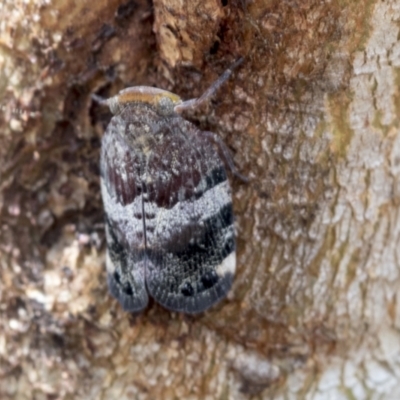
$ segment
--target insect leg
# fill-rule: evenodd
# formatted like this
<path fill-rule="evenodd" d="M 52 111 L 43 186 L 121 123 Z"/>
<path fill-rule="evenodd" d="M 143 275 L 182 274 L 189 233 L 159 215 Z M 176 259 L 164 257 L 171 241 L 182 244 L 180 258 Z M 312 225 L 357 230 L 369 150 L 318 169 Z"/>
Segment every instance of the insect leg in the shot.
<path fill-rule="evenodd" d="M 209 100 L 216 92 L 225 81 L 229 79 L 234 70 L 240 65 L 241 65 L 244 59 L 240 58 L 235 62 L 203 93 L 203 95 L 198 98 L 191 99 L 178 104 L 174 108 L 174 112 L 180 113 L 185 110 L 194 109 L 198 107 Z"/>
<path fill-rule="evenodd" d="M 235 176 L 241 180 L 245 183 L 249 183 L 250 179 L 239 172 L 234 164 L 231 152 L 224 142 L 218 135 L 213 132 L 209 131 L 199 131 L 198 134 L 203 136 L 208 140 L 215 144 L 220 152 L 220 154 L 234 176 Z"/>

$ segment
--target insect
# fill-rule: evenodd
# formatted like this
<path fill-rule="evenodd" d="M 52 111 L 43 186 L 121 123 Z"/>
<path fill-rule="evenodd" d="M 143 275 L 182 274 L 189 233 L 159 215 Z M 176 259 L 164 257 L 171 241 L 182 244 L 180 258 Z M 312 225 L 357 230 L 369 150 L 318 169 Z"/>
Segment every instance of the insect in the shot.
<path fill-rule="evenodd" d="M 159 303 L 170 310 L 192 314 L 202 312 L 226 296 L 231 286 L 236 266 L 234 221 L 230 186 L 227 177 L 224 161 L 234 168 L 228 151 L 218 136 L 210 132 L 203 132 L 180 115 L 182 111 L 197 107 L 211 97 L 243 60 L 239 58 L 200 98 L 183 101 L 176 94 L 156 88 L 141 86 L 127 88 L 107 100 L 94 96 L 95 100 L 110 107 L 113 116 L 102 139 L 100 168 L 101 174 L 101 190 L 105 213 L 107 246 L 106 265 L 109 290 L 126 311 L 136 312 L 146 308 L 150 295 Z"/>

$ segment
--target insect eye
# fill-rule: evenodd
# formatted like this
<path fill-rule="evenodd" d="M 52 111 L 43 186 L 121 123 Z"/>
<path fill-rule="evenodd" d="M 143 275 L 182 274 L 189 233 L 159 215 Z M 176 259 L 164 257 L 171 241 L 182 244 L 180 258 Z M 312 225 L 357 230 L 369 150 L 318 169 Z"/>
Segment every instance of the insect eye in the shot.
<path fill-rule="evenodd" d="M 169 97 L 161 97 L 157 105 L 158 113 L 164 116 L 167 116 L 172 114 L 174 110 L 174 105 L 172 101 Z"/>

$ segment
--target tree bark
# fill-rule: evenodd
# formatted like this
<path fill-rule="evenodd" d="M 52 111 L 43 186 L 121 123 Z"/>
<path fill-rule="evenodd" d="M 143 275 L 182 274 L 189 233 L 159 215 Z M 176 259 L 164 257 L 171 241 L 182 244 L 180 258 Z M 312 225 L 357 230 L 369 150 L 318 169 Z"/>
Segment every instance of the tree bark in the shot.
<path fill-rule="evenodd" d="M 400 1 L 381 1 L 323 2 L 314 0 L 198 1 L 182 2 L 177 0 L 85 2 L 58 0 L 38 3 L 18 0 L 1 4 L 0 49 L 0 398 L 4 399 L 222 398 L 327 399 L 400 399 L 400 318 L 397 300 L 400 278 L 400 130 L 399 125 Z M 202 315 L 191 317 L 174 314 L 153 303 L 140 316 L 127 315 L 107 292 L 104 263 L 104 231 L 98 165 L 100 140 L 111 115 L 91 100 L 92 93 L 108 97 L 124 87 L 142 84 L 171 90 L 186 99 L 198 96 L 240 56 L 245 61 L 207 106 L 186 116 L 201 128 L 218 133 L 232 151 L 237 169 L 252 179 L 246 184 L 232 177 L 238 246 L 238 272 L 228 298 Z"/>

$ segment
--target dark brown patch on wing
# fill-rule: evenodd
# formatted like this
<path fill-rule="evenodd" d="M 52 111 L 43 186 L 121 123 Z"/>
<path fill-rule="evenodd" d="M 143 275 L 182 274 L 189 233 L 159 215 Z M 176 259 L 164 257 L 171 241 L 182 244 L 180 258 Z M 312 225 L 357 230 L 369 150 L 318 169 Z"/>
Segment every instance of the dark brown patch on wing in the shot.
<path fill-rule="evenodd" d="M 145 185 L 148 193 L 148 201 L 156 203 L 158 207 L 169 209 L 173 207 L 180 201 L 185 201 L 199 198 L 208 190 L 227 179 L 225 167 L 219 159 L 215 150 L 209 142 L 199 140 L 195 135 L 196 141 L 195 145 L 183 136 L 174 135 L 174 136 L 164 138 L 163 142 L 157 144 L 152 154 L 148 164 L 148 174 L 153 177 L 153 181 Z M 214 163 L 210 162 L 211 159 Z"/>
<path fill-rule="evenodd" d="M 118 203 L 125 205 L 132 203 L 137 196 L 141 195 L 142 191 L 142 186 L 140 182 L 140 161 L 135 153 L 129 150 L 128 146 L 126 145 L 126 149 L 121 157 L 118 159 L 105 149 L 103 151 L 103 157 L 105 162 L 102 162 L 102 175 L 106 183 L 108 190 Z"/>

